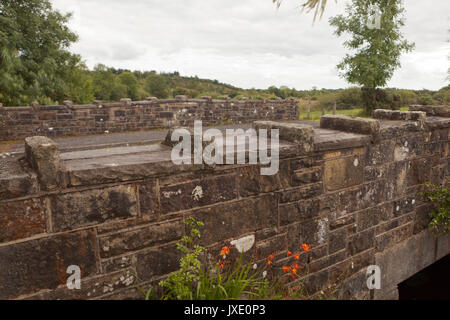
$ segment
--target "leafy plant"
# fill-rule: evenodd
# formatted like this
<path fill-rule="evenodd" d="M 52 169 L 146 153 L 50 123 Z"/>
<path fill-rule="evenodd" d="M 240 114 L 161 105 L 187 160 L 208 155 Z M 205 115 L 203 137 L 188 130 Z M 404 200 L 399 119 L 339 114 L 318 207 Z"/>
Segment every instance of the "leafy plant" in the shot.
<path fill-rule="evenodd" d="M 193 300 L 195 296 L 196 286 L 200 279 L 201 269 L 201 263 L 199 259 L 200 254 L 206 249 L 200 245 L 194 244 L 194 240 L 200 238 L 200 232 L 198 227 L 204 226 L 202 222 L 196 221 L 193 217 L 189 217 L 184 223 L 190 228 L 190 234 L 182 237 L 181 241 L 177 243 L 177 249 L 184 253 L 184 255 L 180 261 L 180 269 L 170 275 L 167 279 L 160 282 L 160 286 L 165 289 L 165 293 L 162 299 L 173 300 Z"/>
<path fill-rule="evenodd" d="M 185 225 L 190 229 L 189 234 L 184 236 L 177 244 L 177 249 L 183 253 L 178 270 L 170 274 L 167 278 L 159 283 L 162 291 L 159 299 L 167 300 L 220 300 L 251 299 L 298 299 L 305 298 L 303 283 L 298 283 L 289 285 L 287 280 L 294 280 L 298 277 L 297 270 L 304 269 L 297 264 L 300 253 L 293 255 L 294 262 L 290 267 L 281 267 L 286 273 L 281 277 L 267 278 L 268 272 L 273 272 L 273 254 L 268 255 L 262 274 L 254 262 L 243 263 L 243 251 L 238 260 L 228 258 L 231 250 L 230 246 L 224 246 L 220 252 L 220 257 L 217 262 L 206 262 L 206 249 L 202 246 L 195 243 L 201 236 L 199 228 L 204 224 L 191 217 L 185 221 Z M 151 288 L 147 291 L 135 285 L 136 289 L 142 293 L 146 300 L 158 299 L 156 291 Z M 301 248 L 304 252 L 309 250 L 309 246 L 303 244 Z M 288 257 L 293 254 L 288 252 Z"/>
<path fill-rule="evenodd" d="M 450 205 L 450 189 L 448 186 L 444 186 L 434 185 L 430 183 L 426 183 L 426 188 L 423 193 L 429 201 L 432 201 L 436 205 L 430 214 L 431 220 L 429 226 L 436 236 L 446 235 L 450 234 L 450 215 L 449 211 Z"/>

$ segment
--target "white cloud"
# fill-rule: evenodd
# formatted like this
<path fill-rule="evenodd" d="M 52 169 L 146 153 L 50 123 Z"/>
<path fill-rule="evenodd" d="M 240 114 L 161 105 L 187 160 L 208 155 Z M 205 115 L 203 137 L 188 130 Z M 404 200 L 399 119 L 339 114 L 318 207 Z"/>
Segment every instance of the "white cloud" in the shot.
<path fill-rule="evenodd" d="M 301 0 L 286 1 L 278 11 L 271 0 L 169 0 L 137 0 L 133 1 L 113 0 L 52 0 L 54 6 L 62 11 L 74 11 L 74 17 L 70 26 L 80 35 L 80 41 L 72 46 L 73 51 L 81 54 L 91 69 L 97 62 L 118 68 L 165 71 L 178 71 L 183 75 L 196 75 L 217 80 L 246 88 L 265 88 L 271 85 L 295 87 L 299 89 L 308 89 L 313 86 L 329 88 L 345 87 L 350 85 L 339 77 L 335 66 L 345 53 L 341 39 L 334 37 L 332 28 L 328 24 L 328 18 L 343 10 L 344 1 L 330 1 L 323 19 L 312 25 L 312 15 L 301 14 L 299 7 Z M 447 84 L 445 80 L 448 65 L 448 13 L 450 9 L 450 2 L 446 0 L 422 1 L 406 1 L 407 19 L 404 31 L 407 38 L 416 43 L 416 50 L 402 58 L 402 69 L 398 70 L 388 86 L 437 89 Z"/>

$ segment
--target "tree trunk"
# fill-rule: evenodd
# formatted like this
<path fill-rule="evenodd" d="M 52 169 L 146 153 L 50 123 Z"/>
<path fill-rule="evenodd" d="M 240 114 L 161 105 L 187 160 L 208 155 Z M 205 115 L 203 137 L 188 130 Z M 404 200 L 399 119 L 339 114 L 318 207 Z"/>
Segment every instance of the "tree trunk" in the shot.
<path fill-rule="evenodd" d="M 374 87 L 363 87 L 362 89 L 361 87 L 362 93 L 362 99 L 366 114 L 369 115 L 377 108 L 377 89 Z"/>

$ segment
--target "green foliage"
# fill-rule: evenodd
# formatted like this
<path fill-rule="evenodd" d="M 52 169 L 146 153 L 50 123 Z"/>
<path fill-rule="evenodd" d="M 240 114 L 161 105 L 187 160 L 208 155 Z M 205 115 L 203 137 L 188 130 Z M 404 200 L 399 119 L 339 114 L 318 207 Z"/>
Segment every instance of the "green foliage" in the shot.
<path fill-rule="evenodd" d="M 251 271 L 251 264 L 246 265 L 242 263 L 242 255 L 236 265 L 223 274 L 217 265 L 213 267 L 203 267 L 199 257 L 206 249 L 199 245 L 195 244 L 195 240 L 200 238 L 200 232 L 198 228 L 204 225 L 190 216 L 185 222 L 186 226 L 190 229 L 189 235 L 184 236 L 177 244 L 177 248 L 184 254 L 180 261 L 180 268 L 166 279 L 160 282 L 160 286 L 164 288 L 163 299 L 172 300 L 209 300 L 236 299 L 240 298 L 245 294 L 251 296 L 257 295 L 254 291 L 259 292 L 258 288 L 265 282 L 257 278 L 256 273 Z"/>
<path fill-rule="evenodd" d="M 136 77 L 133 73 L 132 73 L 128 71 L 122 73 L 118 76 L 120 84 L 124 87 L 125 91 L 125 96 L 121 97 L 124 98 L 130 98 L 133 100 L 138 100 L 138 81 Z"/>
<path fill-rule="evenodd" d="M 243 263 L 243 252 L 237 261 L 225 260 L 230 251 L 229 247 L 222 248 L 221 257 L 218 263 L 211 263 L 206 261 L 206 249 L 196 243 L 201 236 L 199 228 L 204 224 L 190 216 L 184 223 L 189 229 L 189 234 L 184 236 L 177 244 L 177 249 L 183 253 L 178 270 L 172 273 L 164 280 L 158 283 L 163 292 L 159 295 L 151 288 L 146 291 L 139 286 L 135 286 L 143 295 L 146 300 L 156 299 L 171 300 L 214 300 L 247 299 L 296 299 L 305 298 L 305 293 L 302 285 L 297 285 L 294 289 L 286 286 L 285 277 L 270 281 L 266 278 L 267 272 L 263 275 L 256 270 L 252 262 Z"/>
<path fill-rule="evenodd" d="M 150 74 L 146 79 L 146 89 L 149 93 L 152 96 L 156 97 L 160 99 L 168 98 L 169 96 L 169 87 L 167 83 L 167 78 L 166 80 L 163 76 L 159 76 L 155 74 Z"/>
<path fill-rule="evenodd" d="M 436 236 L 446 235 L 450 235 L 450 215 L 449 211 L 450 207 L 450 189 L 448 186 L 444 186 L 434 185 L 430 183 L 426 183 L 426 188 L 424 194 L 428 200 L 434 203 L 435 207 L 430 214 L 431 220 L 429 226 Z"/>
<path fill-rule="evenodd" d="M 202 272 L 198 284 L 195 297 L 201 300 L 217 300 L 242 299 L 244 296 L 248 298 L 256 298 L 260 287 L 265 285 L 266 281 L 257 276 L 256 272 L 252 272 L 251 264 L 244 264 L 242 261 L 242 253 L 240 259 L 234 267 L 230 268 L 223 274 L 217 265 L 213 268 L 207 268 Z"/>
<path fill-rule="evenodd" d="M 420 95 L 418 99 L 418 103 L 422 105 L 433 105 L 434 103 L 434 101 L 431 95 L 427 93 Z"/>
<path fill-rule="evenodd" d="M 78 72 L 78 69 L 84 70 L 84 66 L 79 56 L 68 52 L 69 45 L 77 40 L 77 35 L 68 29 L 67 24 L 71 14 L 62 14 L 52 8 L 51 3 L 47 0 L 1 0 L 0 5 L 0 72 L 1 76 L 0 85 L 0 102 L 6 105 L 18 105 L 29 104 L 33 99 L 41 103 L 48 101 L 61 101 L 65 99 L 79 100 L 91 97 L 89 92 L 82 94 L 71 85 L 85 80 L 81 79 L 86 76 L 83 72 Z M 83 84 L 83 90 L 89 90 L 89 84 Z"/>
<path fill-rule="evenodd" d="M 349 33 L 350 38 L 344 42 L 344 46 L 355 53 L 346 55 L 338 67 L 341 76 L 349 82 L 363 87 L 363 101 L 368 113 L 375 108 L 382 94 L 375 88 L 385 86 L 396 68 L 400 67 L 400 57 L 402 53 L 411 51 L 414 45 L 406 41 L 400 31 L 405 22 L 402 15 L 404 11 L 401 0 L 353 0 L 346 7 L 346 15 L 339 15 L 330 19 L 331 26 L 335 27 L 335 34 L 339 37 Z M 369 23 L 373 17 L 372 6 L 378 6 L 382 12 L 380 28 L 369 28 Z"/>
<path fill-rule="evenodd" d="M 197 222 L 194 218 L 190 217 L 184 222 L 190 229 L 189 235 L 185 235 L 177 245 L 177 249 L 181 251 L 184 255 L 180 261 L 180 269 L 170 275 L 167 279 L 160 282 L 160 286 L 166 290 L 162 299 L 169 300 L 193 300 L 197 291 L 196 288 L 198 282 L 200 278 L 201 270 L 201 263 L 199 259 L 200 254 L 206 249 L 200 245 L 194 244 L 194 240 L 200 238 L 200 232 L 198 227 L 203 226 L 203 222 Z"/>
<path fill-rule="evenodd" d="M 320 105 L 320 109 L 330 110 L 333 108 L 336 98 L 336 94 L 332 93 L 328 93 L 330 94 L 322 95 L 318 98 L 318 104 Z M 336 102 L 337 104 L 337 101 Z"/>
<path fill-rule="evenodd" d="M 119 80 L 116 74 L 114 73 L 112 68 L 108 68 L 104 65 L 98 64 L 91 73 L 92 75 L 94 90 L 94 94 L 96 99 L 104 101 L 117 101 L 123 98 L 127 95 L 126 88 Z"/>
<path fill-rule="evenodd" d="M 361 92 L 360 88 L 356 87 L 352 87 L 347 89 L 339 90 L 336 95 L 337 103 L 337 109 L 346 109 L 357 108 L 361 106 L 362 104 Z"/>

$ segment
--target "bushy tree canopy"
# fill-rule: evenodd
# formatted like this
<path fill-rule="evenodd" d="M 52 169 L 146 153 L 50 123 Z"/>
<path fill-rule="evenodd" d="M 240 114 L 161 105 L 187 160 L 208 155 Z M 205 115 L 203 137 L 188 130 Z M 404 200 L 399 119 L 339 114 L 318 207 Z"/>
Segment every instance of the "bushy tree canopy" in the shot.
<path fill-rule="evenodd" d="M 385 86 L 395 71 L 400 65 L 400 57 L 402 53 L 411 51 L 415 45 L 405 40 L 400 30 L 404 24 L 402 0 L 354 0 L 346 6 L 346 15 L 339 15 L 330 19 L 330 24 L 335 27 L 335 34 L 339 37 L 347 33 L 350 37 L 343 45 L 351 51 L 338 66 L 342 76 L 349 82 L 363 87 L 363 96 L 367 98 L 365 102 L 370 110 L 374 107 L 370 102 L 376 101 L 377 93 L 375 88 Z M 379 25 L 372 24 L 375 14 L 381 14 Z"/>
<path fill-rule="evenodd" d="M 28 104 L 33 100 L 39 100 L 43 103 L 51 101 L 60 101 L 66 98 L 77 98 L 78 94 L 71 92 L 72 88 L 69 84 L 72 78 L 82 82 L 86 80 L 79 77 L 87 77 L 86 72 L 79 72 L 86 69 L 82 63 L 80 57 L 68 51 L 69 46 L 77 40 L 77 35 L 68 29 L 67 23 L 71 14 L 62 14 L 52 8 L 51 3 L 47 0 L 1 0 L 0 8 L 0 101 L 6 105 L 19 104 Z"/>

